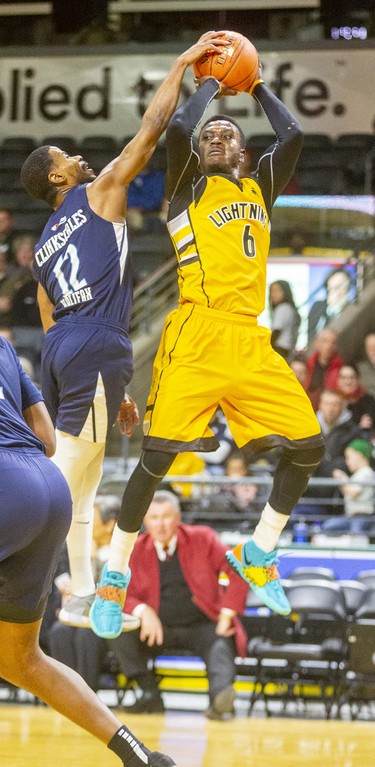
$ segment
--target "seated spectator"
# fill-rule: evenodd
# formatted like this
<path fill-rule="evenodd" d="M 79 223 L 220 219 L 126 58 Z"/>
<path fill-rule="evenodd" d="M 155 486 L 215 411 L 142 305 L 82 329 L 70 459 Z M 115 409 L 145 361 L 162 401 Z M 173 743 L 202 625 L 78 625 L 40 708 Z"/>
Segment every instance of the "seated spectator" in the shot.
<path fill-rule="evenodd" d="M 363 386 L 361 385 L 357 368 L 354 365 L 344 364 L 339 371 L 337 389 L 342 395 L 345 401 L 347 409 L 350 411 L 354 420 L 359 426 L 362 432 L 363 439 L 368 439 L 373 436 L 375 425 L 375 397 L 367 393 Z"/>
<path fill-rule="evenodd" d="M 76 670 L 93 690 L 97 690 L 105 656 L 108 650 L 106 641 L 98 637 L 91 631 L 69 625 L 65 625 L 59 620 L 55 620 L 48 633 L 49 652 L 52 657 Z M 120 500 L 114 495 L 97 495 L 94 507 L 93 542 L 93 566 L 94 572 L 99 578 L 103 565 L 107 560 L 112 532 L 120 510 Z M 61 599 L 60 608 L 71 594 L 70 589 L 70 576 L 66 569 L 64 572 L 60 572 L 55 581 L 60 591 Z M 60 610 L 60 618 L 64 612 Z M 67 556 L 64 563 L 68 564 Z"/>
<path fill-rule="evenodd" d="M 300 230 L 295 230 L 291 233 L 289 241 L 290 255 L 303 255 L 304 248 L 306 247 L 306 237 L 305 233 Z"/>
<path fill-rule="evenodd" d="M 360 378 L 360 382 L 367 392 L 368 393 L 375 397 L 375 332 L 370 332 L 365 336 L 364 343 L 364 357 L 358 364 L 358 370 Z"/>
<path fill-rule="evenodd" d="M 179 452 L 176 456 L 170 468 L 165 476 L 167 481 L 170 476 L 176 476 L 190 478 L 205 476 L 205 463 L 200 454 L 193 452 Z M 200 497 L 201 493 L 201 485 L 193 482 L 171 482 L 170 484 L 172 491 L 184 499 Z"/>
<path fill-rule="evenodd" d="M 340 469 L 335 469 L 332 476 L 338 480 L 342 480 L 340 490 L 344 497 L 344 509 L 345 513 L 343 517 L 329 519 L 322 525 L 322 532 L 327 534 L 348 532 L 359 534 L 368 532 L 375 523 L 375 472 L 370 465 L 372 458 L 372 447 L 369 442 L 363 439 L 355 439 L 346 446 L 345 453 L 345 461 L 349 470 L 349 474 Z"/>
<path fill-rule="evenodd" d="M 9 265 L 5 254 L 0 250 L 0 326 L 11 326 L 12 322 L 12 303 L 13 289 L 12 282 L 10 278 L 10 273 L 11 269 Z"/>
<path fill-rule="evenodd" d="M 14 288 L 12 303 L 12 316 L 13 324 L 27 325 L 41 327 L 41 322 L 37 302 L 37 282 L 33 275 L 32 269 L 34 257 L 34 249 L 36 242 L 36 238 L 32 235 L 26 234 L 16 236 L 14 243 L 14 257 L 15 261 L 14 268 L 11 273 L 11 278 Z M 24 301 L 22 302 L 18 297 L 24 286 L 27 286 L 27 290 L 24 294 Z M 29 298 L 25 298 L 28 294 Z"/>
<path fill-rule="evenodd" d="M 327 327 L 318 333 L 314 341 L 314 350 L 312 354 L 307 357 L 308 377 L 306 384 L 306 389 L 315 411 L 318 408 L 321 391 L 328 389 L 336 389 L 337 385 L 338 373 L 343 364 L 343 359 L 339 356 L 337 347 L 338 335 L 333 329 Z"/>
<path fill-rule="evenodd" d="M 290 285 L 286 280 L 278 280 L 271 283 L 269 287 L 269 300 L 271 320 L 271 342 L 273 349 L 281 355 L 286 361 L 290 362 L 296 346 L 301 319 L 296 307 Z"/>
<path fill-rule="evenodd" d="M 326 295 L 325 299 L 316 301 L 312 305 L 308 317 L 308 344 L 312 341 L 318 333 L 334 319 L 341 315 L 344 309 L 351 303 L 350 294 L 352 286 L 352 279 L 350 273 L 342 266 L 331 271 L 325 281 Z"/>
<path fill-rule="evenodd" d="M 306 241 L 307 239 L 305 233 L 301 230 L 294 230 L 288 233 L 288 236 L 282 238 L 282 241 L 278 247 L 272 247 L 269 252 L 271 256 L 300 256 L 304 254 L 304 250 L 306 246 Z M 293 183 L 293 178 L 290 182 Z"/>
<path fill-rule="evenodd" d="M 306 390 L 307 385 L 309 377 L 309 372 L 308 368 L 307 361 L 303 354 L 299 353 L 295 353 L 290 363 L 291 368 L 294 372 L 297 379 L 303 388 Z"/>
<path fill-rule="evenodd" d="M 352 440 L 361 438 L 361 431 L 346 406 L 342 396 L 338 391 L 326 389 L 320 394 L 319 407 L 316 414 L 325 439 L 325 453 L 319 465 L 314 473 L 314 478 L 332 478 L 335 469 L 348 470 L 345 461 L 345 449 Z M 337 497 L 336 487 L 332 485 L 323 485 L 319 486 L 309 485 L 304 495 L 309 498 L 330 499 Z M 332 511 L 333 505 L 316 504 L 315 511 L 326 513 Z M 342 503 L 336 503 L 336 510 L 342 511 Z"/>
<path fill-rule="evenodd" d="M 183 511 L 188 513 L 188 520 L 193 524 L 200 523 L 212 526 L 216 531 L 234 529 L 243 531 L 251 529 L 253 530 L 259 519 L 259 514 L 267 501 L 270 491 L 268 453 L 266 462 L 258 458 L 254 470 L 250 471 L 243 453 L 236 448 L 227 459 L 224 466 L 225 473 L 221 478 L 221 484 L 206 484 L 200 487 L 200 496 L 187 507 L 184 503 Z M 240 480 L 253 476 L 265 481 L 244 482 Z M 224 482 L 225 476 L 237 481 Z M 238 515 L 238 519 L 234 520 L 234 515 Z"/>
<path fill-rule="evenodd" d="M 146 532 L 139 536 L 130 559 L 132 577 L 127 593 L 126 610 L 140 617 L 141 629 L 121 635 L 109 643 L 115 652 L 121 669 L 128 679 L 136 681 L 140 689 L 140 696 L 133 705 L 126 706 L 126 710 L 135 713 L 164 712 L 164 705 L 155 674 L 149 667 L 149 660 L 171 648 L 190 651 L 203 659 L 206 665 L 209 685 L 209 707 L 205 715 L 212 719 L 222 719 L 232 715 L 235 694 L 233 684 L 235 673 L 234 656 L 246 654 L 246 635 L 238 616 L 244 610 L 248 587 L 227 565 L 225 557 L 226 548 L 212 529 L 204 526 L 181 524 L 178 498 L 168 491 L 157 491 L 144 519 Z M 217 582 L 221 571 L 229 575 L 229 584 L 225 589 Z"/>
<path fill-rule="evenodd" d="M 14 240 L 16 236 L 14 229 L 14 217 L 12 212 L 9 208 L 0 207 L 0 253 L 4 254 L 9 265 L 14 263 Z"/>
<path fill-rule="evenodd" d="M 360 430 L 346 406 L 345 401 L 340 393 L 336 390 L 324 390 L 320 396 L 319 407 L 316 415 L 325 438 L 325 454 L 318 468 L 322 477 L 321 468 L 326 465 L 329 467 L 326 476 L 331 476 L 334 468 L 340 468 L 345 469 L 344 451 L 349 442 L 353 440 L 361 437 Z"/>
<path fill-rule="evenodd" d="M 7 340 L 15 347 L 15 339 L 12 328 L 9 328 L 5 326 L 0 326 L 0 336 L 1 336 Z"/>
<path fill-rule="evenodd" d="M 228 484 L 224 484 L 220 491 L 220 497 L 226 501 L 227 511 L 236 512 L 253 511 L 258 513 L 265 503 L 256 502 L 259 485 L 256 483 L 246 483 L 240 482 L 241 478 L 251 476 L 245 457 L 239 450 L 232 453 L 225 463 L 225 476 L 239 481 Z M 211 497 L 211 504 L 215 506 L 215 498 Z"/>
<path fill-rule="evenodd" d="M 37 294 L 38 284 L 32 272 L 32 267 L 34 256 L 35 236 L 28 234 L 17 236 L 14 243 L 15 262 L 16 266 L 11 277 L 13 284 L 12 309 L 12 324 L 16 341 L 16 347 L 18 354 L 29 358 L 35 368 L 37 376 L 39 375 L 41 350 L 43 335 L 43 330 L 37 300 Z"/>
<path fill-rule="evenodd" d="M 219 443 L 217 450 L 202 453 L 198 454 L 204 459 L 207 470 L 212 474 L 223 474 L 225 471 L 225 463 L 232 452 L 236 447 L 234 440 L 228 426 L 227 421 L 220 407 L 219 407 L 209 425 Z"/>
<path fill-rule="evenodd" d="M 36 298 L 37 284 L 33 276 L 31 269 L 33 263 L 35 238 L 30 235 L 18 235 L 13 242 L 14 264 L 10 265 L 6 262 L 4 254 L 0 254 L 0 318 L 2 324 L 12 325 L 17 324 L 16 319 L 22 324 L 26 323 L 30 314 L 30 304 L 33 305 L 32 321 L 41 327 L 41 323 Z M 24 285 L 32 283 L 32 289 L 29 289 L 30 299 L 21 306 L 18 296 Z"/>
<path fill-rule="evenodd" d="M 166 219 L 164 215 L 165 208 L 164 171 L 152 167 L 152 159 L 137 175 L 129 185 L 127 203 L 127 221 L 130 230 L 147 232 L 164 231 Z"/>

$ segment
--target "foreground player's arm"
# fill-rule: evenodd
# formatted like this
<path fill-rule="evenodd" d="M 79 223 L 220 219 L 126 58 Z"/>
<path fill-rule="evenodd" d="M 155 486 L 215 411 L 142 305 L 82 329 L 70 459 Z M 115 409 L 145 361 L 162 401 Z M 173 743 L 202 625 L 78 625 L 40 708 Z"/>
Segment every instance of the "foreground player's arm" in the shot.
<path fill-rule="evenodd" d="M 220 92 L 220 85 L 216 79 L 208 78 L 197 91 L 193 93 L 185 103 L 177 109 L 170 122 L 166 132 L 167 152 L 166 197 L 171 201 L 179 185 L 190 181 L 194 175 L 199 163 L 199 158 L 196 140 L 193 135 L 207 108 L 212 101 Z"/>
<path fill-rule="evenodd" d="M 54 310 L 54 306 L 49 299 L 43 287 L 39 283 L 37 293 L 37 300 L 42 324 L 45 334 L 49 328 L 55 323 L 52 317 L 52 314 Z"/>
<path fill-rule="evenodd" d="M 301 125 L 296 118 L 287 108 L 271 91 L 262 81 L 254 89 L 252 96 L 258 101 L 266 115 L 276 135 L 276 142 L 267 149 L 260 159 L 258 169 L 258 180 L 262 189 L 269 212 L 277 197 L 281 193 L 292 176 L 303 144 L 303 133 Z"/>
<path fill-rule="evenodd" d="M 34 433 L 44 444 L 47 456 L 50 457 L 55 453 L 56 445 L 54 428 L 46 407 L 43 401 L 40 401 L 23 410 L 23 416 L 28 426 Z"/>
<path fill-rule="evenodd" d="M 14 358 L 14 362 L 18 372 L 22 403 L 21 405 L 23 418 L 28 426 L 45 446 L 46 455 L 49 457 L 53 455 L 56 447 L 54 427 L 44 402 L 41 393 L 24 370 L 14 349 L 9 345 L 10 351 Z"/>
<path fill-rule="evenodd" d="M 91 206 L 96 213 L 109 220 L 117 220 L 122 221 L 125 213 L 127 186 L 148 161 L 152 154 L 160 137 L 165 130 L 177 104 L 181 83 L 186 69 L 201 57 L 206 51 L 219 53 L 226 42 L 215 32 L 207 32 L 194 45 L 176 59 L 170 72 L 153 97 L 142 119 L 140 130 L 115 160 L 111 162 L 87 188 L 88 198 Z"/>

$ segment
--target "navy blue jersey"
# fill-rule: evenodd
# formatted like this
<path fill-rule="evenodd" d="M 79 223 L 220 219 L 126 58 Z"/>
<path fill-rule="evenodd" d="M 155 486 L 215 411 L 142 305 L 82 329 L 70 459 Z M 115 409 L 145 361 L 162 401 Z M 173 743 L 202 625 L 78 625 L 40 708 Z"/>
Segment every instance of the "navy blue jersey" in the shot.
<path fill-rule="evenodd" d="M 54 306 L 53 320 L 71 314 L 79 316 L 107 319 L 118 324 L 128 331 L 132 306 L 132 289 L 131 266 L 128 250 L 127 231 L 126 224 L 112 223 L 100 217 L 90 208 L 87 197 L 86 185 L 80 185 L 71 189 L 58 209 L 51 215 L 36 246 L 33 271 Z"/>
<path fill-rule="evenodd" d="M 12 346 L 7 340 L 0 336 L 0 448 L 38 448 L 44 452 L 45 446 L 28 427 L 22 415 L 22 411 L 43 399 L 42 395 L 23 370 Z"/>

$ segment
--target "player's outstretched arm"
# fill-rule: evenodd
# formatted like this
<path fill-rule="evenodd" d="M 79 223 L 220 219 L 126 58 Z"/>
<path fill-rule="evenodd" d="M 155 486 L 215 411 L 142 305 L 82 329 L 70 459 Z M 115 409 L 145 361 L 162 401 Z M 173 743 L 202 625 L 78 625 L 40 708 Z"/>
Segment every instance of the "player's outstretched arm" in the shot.
<path fill-rule="evenodd" d="M 303 144 L 303 130 L 298 120 L 271 90 L 265 85 L 260 75 L 248 91 L 260 105 L 266 115 L 275 134 L 275 142 L 270 149 L 265 152 L 259 162 L 258 171 L 266 204 L 269 211 L 280 193 L 281 193 L 292 176 Z"/>
<path fill-rule="evenodd" d="M 182 81 L 185 71 L 206 52 L 220 52 L 226 42 L 220 36 L 220 32 L 208 32 L 203 34 L 197 42 L 176 59 L 169 74 L 155 94 L 142 119 L 141 128 L 138 134 L 129 145 L 134 147 L 134 143 L 142 142 L 143 146 L 148 146 L 150 151 L 154 149 L 157 141 L 165 130 L 176 108 Z M 126 147 L 122 154 L 126 153 Z"/>
<path fill-rule="evenodd" d="M 126 201 L 126 188 L 130 182 L 148 162 L 156 146 L 158 140 L 165 130 L 176 107 L 183 77 L 188 67 L 200 58 L 206 51 L 219 53 L 227 42 L 218 36 L 222 33 L 212 31 L 203 34 L 197 42 L 175 60 L 169 73 L 154 95 L 142 119 L 141 126 L 137 134 L 125 147 L 119 156 L 110 163 L 88 187 L 88 197 L 92 208 L 100 215 L 110 220 L 114 220 L 115 214 L 113 210 L 117 200 L 117 217 L 124 216 L 124 205 Z M 124 193 L 119 195 L 121 188 Z"/>

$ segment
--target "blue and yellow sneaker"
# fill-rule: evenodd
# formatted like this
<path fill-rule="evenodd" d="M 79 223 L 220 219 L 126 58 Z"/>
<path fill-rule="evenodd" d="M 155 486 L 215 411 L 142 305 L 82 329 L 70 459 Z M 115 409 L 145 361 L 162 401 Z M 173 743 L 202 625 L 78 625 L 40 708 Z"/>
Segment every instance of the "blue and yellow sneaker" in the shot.
<path fill-rule="evenodd" d="M 274 550 L 269 553 L 263 552 L 251 539 L 243 544 L 239 544 L 231 551 L 227 551 L 226 556 L 227 561 L 233 570 L 245 580 L 260 600 L 273 611 L 282 615 L 288 615 L 291 611 L 291 607 L 287 598 L 284 590 L 280 582 L 280 577 L 276 566 L 277 562 L 277 551 Z"/>
<path fill-rule="evenodd" d="M 95 599 L 90 610 L 89 616 L 91 628 L 97 636 L 107 639 L 117 638 L 121 633 L 123 629 L 123 609 L 126 597 L 126 591 L 130 581 L 131 576 L 131 572 L 129 567 L 126 575 L 113 571 L 108 572 L 107 565 L 105 563 L 96 593 Z"/>

